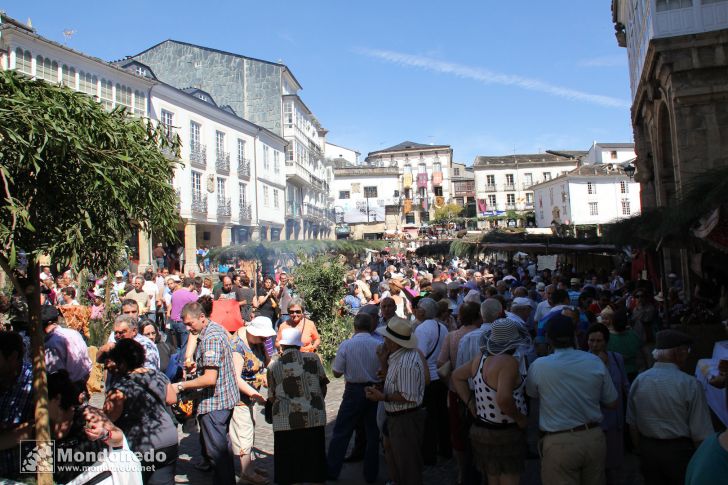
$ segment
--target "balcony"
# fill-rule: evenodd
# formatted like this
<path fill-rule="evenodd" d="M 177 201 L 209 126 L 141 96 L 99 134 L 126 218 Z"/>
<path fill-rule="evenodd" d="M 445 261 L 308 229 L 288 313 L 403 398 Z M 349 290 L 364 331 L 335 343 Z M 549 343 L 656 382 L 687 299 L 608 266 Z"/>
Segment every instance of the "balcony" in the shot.
<path fill-rule="evenodd" d="M 250 160 L 246 159 L 238 159 L 238 168 L 237 170 L 238 178 L 250 178 L 251 172 L 251 165 Z"/>
<path fill-rule="evenodd" d="M 295 201 L 288 201 L 286 205 L 286 217 L 289 218 L 296 218 L 300 216 L 300 212 L 299 205 L 296 204 Z"/>
<path fill-rule="evenodd" d="M 516 190 L 515 186 L 516 187 L 514 183 L 507 183 L 503 185 L 503 191 L 514 191 Z"/>
<path fill-rule="evenodd" d="M 193 194 L 192 203 L 192 212 L 198 214 L 207 215 L 208 209 L 208 197 L 201 194 Z"/>
<path fill-rule="evenodd" d="M 485 191 L 488 192 L 497 192 L 496 185 L 494 184 L 486 184 L 484 188 Z"/>
<path fill-rule="evenodd" d="M 533 181 L 527 181 L 522 184 L 522 190 L 530 190 L 530 187 L 534 185 Z"/>
<path fill-rule="evenodd" d="M 190 162 L 192 166 L 204 170 L 206 169 L 206 158 L 207 160 L 206 151 L 206 146 L 198 144 L 190 144 Z"/>
<path fill-rule="evenodd" d="M 325 219 L 325 213 L 324 209 L 318 207 L 313 204 L 309 203 L 305 203 L 304 206 L 304 213 L 303 211 L 304 216 L 321 219 Z"/>
<path fill-rule="evenodd" d="M 250 203 L 243 201 L 239 203 L 239 221 L 242 223 L 251 221 L 252 215 L 252 209 Z"/>
<path fill-rule="evenodd" d="M 474 181 L 469 181 L 465 182 L 454 182 L 454 194 L 458 196 L 471 197 L 475 197 L 475 185 Z"/>
<path fill-rule="evenodd" d="M 505 207 L 507 211 L 508 210 L 516 210 L 516 204 L 514 203 L 507 203 Z"/>
<path fill-rule="evenodd" d="M 218 150 L 216 160 L 216 172 L 224 174 L 229 174 L 230 168 L 230 156 L 229 152 L 219 151 Z"/>
<path fill-rule="evenodd" d="M 328 184 L 323 180 L 313 175 L 311 175 L 311 182 L 314 187 L 315 188 L 323 192 L 329 193 L 328 192 Z"/>
<path fill-rule="evenodd" d="M 530 210 L 534 209 L 534 202 L 532 201 L 526 201 L 524 205 L 524 206 L 526 210 Z"/>
<path fill-rule="evenodd" d="M 298 185 L 310 185 L 312 180 L 312 175 L 307 168 L 304 167 L 300 162 L 290 160 L 285 162 L 286 168 L 286 179 L 291 182 Z"/>
<path fill-rule="evenodd" d="M 230 198 L 219 197 L 217 200 L 217 215 L 220 217 L 230 217 L 232 213 L 231 208 L 231 202 Z"/>

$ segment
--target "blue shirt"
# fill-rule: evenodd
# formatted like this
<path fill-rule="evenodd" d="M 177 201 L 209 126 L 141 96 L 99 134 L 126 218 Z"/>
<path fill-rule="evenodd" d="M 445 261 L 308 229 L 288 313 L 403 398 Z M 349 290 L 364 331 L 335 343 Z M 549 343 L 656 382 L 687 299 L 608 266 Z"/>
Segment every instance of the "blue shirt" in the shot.
<path fill-rule="evenodd" d="M 529 396 L 539 398 L 540 406 L 539 426 L 542 431 L 551 432 L 566 430 L 589 423 L 600 423 L 603 418 L 599 403 L 608 404 L 615 402 L 618 396 L 607 368 L 598 356 L 583 351 L 568 348 L 564 349 L 556 349 L 553 354 L 540 358 L 533 362 L 528 370 L 526 388 Z"/>
<path fill-rule="evenodd" d="M 347 383 L 362 383 L 377 382 L 381 381 L 376 375 L 380 366 L 376 351 L 381 342 L 368 333 L 356 333 L 349 339 L 342 342 L 336 354 L 332 367 L 333 371 L 343 374 Z"/>

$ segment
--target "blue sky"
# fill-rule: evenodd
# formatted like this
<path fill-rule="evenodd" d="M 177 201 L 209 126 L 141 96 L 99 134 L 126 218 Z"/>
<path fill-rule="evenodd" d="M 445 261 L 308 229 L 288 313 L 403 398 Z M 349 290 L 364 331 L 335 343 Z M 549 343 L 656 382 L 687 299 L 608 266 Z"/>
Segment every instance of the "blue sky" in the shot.
<path fill-rule="evenodd" d="M 452 145 L 456 161 L 471 164 L 475 156 L 538 152 L 548 149 L 588 149 L 592 142 L 631 142 L 630 99 L 626 50 L 617 46 L 611 23 L 610 0 L 564 0 L 512 2 L 489 0 L 444 2 L 315 0 L 309 1 L 138 1 L 110 2 L 88 1 L 10 1 L 0 6 L 9 15 L 23 21 L 30 17 L 39 34 L 62 43 L 64 29 L 76 30 L 68 46 L 109 61 L 134 54 L 165 39 L 175 39 L 287 64 L 304 88 L 300 95 L 329 132 L 328 141 L 367 153 L 408 140 L 423 143 Z"/>

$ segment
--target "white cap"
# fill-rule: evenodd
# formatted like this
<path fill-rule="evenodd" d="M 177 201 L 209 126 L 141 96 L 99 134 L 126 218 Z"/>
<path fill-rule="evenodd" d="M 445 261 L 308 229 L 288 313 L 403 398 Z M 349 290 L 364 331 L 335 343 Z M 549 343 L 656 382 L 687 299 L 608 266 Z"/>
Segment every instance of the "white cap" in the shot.
<path fill-rule="evenodd" d="M 513 299 L 511 307 L 513 308 L 516 307 L 527 306 L 531 307 L 531 300 L 527 298 L 523 297 L 517 297 Z"/>

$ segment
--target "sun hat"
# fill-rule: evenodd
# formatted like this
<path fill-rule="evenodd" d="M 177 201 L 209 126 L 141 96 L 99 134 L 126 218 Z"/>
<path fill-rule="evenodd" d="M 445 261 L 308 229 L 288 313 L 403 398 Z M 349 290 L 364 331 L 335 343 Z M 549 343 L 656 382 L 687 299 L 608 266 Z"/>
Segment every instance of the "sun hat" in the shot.
<path fill-rule="evenodd" d="M 481 352 L 493 355 L 499 355 L 522 346 L 527 346 L 531 344 L 531 340 L 527 329 L 513 320 L 508 318 L 501 318 L 494 321 L 489 328 L 485 329 L 480 339 L 480 348 Z"/>
<path fill-rule="evenodd" d="M 123 277 L 123 273 L 120 271 L 116 271 L 115 273 L 115 277 L 118 278 L 119 278 Z"/>
<path fill-rule="evenodd" d="M 267 317 L 263 316 L 257 316 L 246 326 L 246 331 L 252 335 L 265 338 L 275 336 L 276 332 L 273 328 L 271 319 Z"/>
<path fill-rule="evenodd" d="M 413 332 L 409 321 L 396 316 L 391 318 L 385 326 L 377 328 L 377 333 L 405 348 L 416 348 L 417 344 L 417 339 Z"/>
<path fill-rule="evenodd" d="M 281 334 L 281 338 L 278 343 L 281 345 L 301 347 L 303 346 L 303 342 L 301 341 L 302 333 L 298 330 L 294 328 L 287 328 L 282 330 Z"/>

